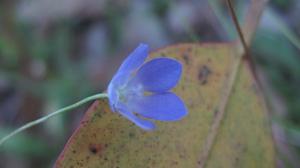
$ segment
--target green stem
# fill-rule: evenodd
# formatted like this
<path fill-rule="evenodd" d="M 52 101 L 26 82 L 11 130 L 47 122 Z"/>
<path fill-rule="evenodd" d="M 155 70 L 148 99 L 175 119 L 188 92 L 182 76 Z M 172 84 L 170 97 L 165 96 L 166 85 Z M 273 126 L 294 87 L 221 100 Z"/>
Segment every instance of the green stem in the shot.
<path fill-rule="evenodd" d="M 21 132 L 31 127 L 41 123 L 52 117 L 62 113 L 73 109 L 86 103 L 90 101 L 99 99 L 104 98 L 109 96 L 105 93 L 101 93 L 99 94 L 93 95 L 88 97 L 73 104 L 66 107 L 60 109 L 54 112 L 36 120 L 30 122 L 17 129 L 6 136 L 2 138 L 1 138 L 0 142 L 0 146 L 4 144 L 8 139 Z"/>

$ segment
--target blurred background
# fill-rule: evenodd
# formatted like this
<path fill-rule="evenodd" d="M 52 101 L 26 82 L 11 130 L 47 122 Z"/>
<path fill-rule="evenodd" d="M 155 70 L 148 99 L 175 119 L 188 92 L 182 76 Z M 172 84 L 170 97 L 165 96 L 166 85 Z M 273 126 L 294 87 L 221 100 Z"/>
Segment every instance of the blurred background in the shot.
<path fill-rule="evenodd" d="M 0 138 L 14 129 L 30 121 L 90 95 L 104 91 L 111 77 L 124 57 L 141 42 L 148 43 L 152 50 L 172 44 L 190 42 L 227 42 L 236 39 L 237 35 L 224 0 L 118 0 L 0 0 Z M 251 54 L 255 59 L 255 63 L 268 100 L 274 136 L 277 141 L 279 162 L 282 167 L 294 167 L 299 163 L 300 149 L 300 68 L 300 24 L 299 20 L 300 12 L 300 0 L 270 0 L 255 36 L 251 49 Z M 8 168 L 51 167 L 68 139 L 78 124 L 89 104 L 75 110 L 53 118 L 11 139 L 0 151 L 0 167 Z M 250 0 L 233 0 L 241 23 Z"/>

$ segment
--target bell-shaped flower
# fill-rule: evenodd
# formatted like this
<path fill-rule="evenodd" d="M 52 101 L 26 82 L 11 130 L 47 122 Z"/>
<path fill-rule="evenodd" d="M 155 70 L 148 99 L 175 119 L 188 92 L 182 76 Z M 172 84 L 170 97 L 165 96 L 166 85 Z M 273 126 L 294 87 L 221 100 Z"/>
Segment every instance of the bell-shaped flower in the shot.
<path fill-rule="evenodd" d="M 164 121 L 174 121 L 179 120 L 187 114 L 187 110 L 183 102 L 180 98 L 170 91 L 179 81 L 182 71 L 182 66 L 180 62 L 170 58 L 156 58 L 144 63 L 148 55 L 149 46 L 145 44 L 140 44 L 124 61 L 112 79 L 108 87 L 108 95 L 109 101 L 112 111 L 119 113 L 133 122 L 140 127 L 146 130 L 151 130 L 155 128 L 155 124 L 151 121 L 149 119 Z"/>

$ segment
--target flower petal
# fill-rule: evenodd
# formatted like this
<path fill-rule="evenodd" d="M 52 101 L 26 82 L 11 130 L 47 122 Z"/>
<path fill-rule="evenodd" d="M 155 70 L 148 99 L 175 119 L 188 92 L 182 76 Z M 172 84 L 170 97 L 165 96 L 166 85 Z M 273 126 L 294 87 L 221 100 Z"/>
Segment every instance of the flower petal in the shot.
<path fill-rule="evenodd" d="M 114 110 L 115 112 L 115 107 L 114 107 L 118 100 L 118 96 L 117 92 L 118 88 L 119 88 L 126 83 L 129 78 L 130 75 L 127 73 L 116 73 L 113 77 L 111 81 L 108 86 L 108 95 L 110 106 L 113 112 Z"/>
<path fill-rule="evenodd" d="M 174 87 L 177 83 L 180 78 L 182 70 L 182 66 L 180 62 L 176 61 L 175 59 L 165 58 L 156 58 L 144 64 L 138 71 L 135 77 L 137 81 L 141 83 L 146 91 L 157 92 L 162 92 L 167 91 Z"/>
<path fill-rule="evenodd" d="M 187 110 L 183 102 L 179 97 L 172 93 L 166 92 L 168 93 L 156 94 L 148 96 L 144 96 L 130 101 L 129 106 L 133 111 L 147 118 L 164 121 L 174 121 L 179 120 L 185 116 L 186 114 L 187 116 Z"/>
<path fill-rule="evenodd" d="M 155 129 L 155 124 L 153 122 L 146 120 L 140 118 L 135 115 L 128 110 L 128 108 L 125 108 L 127 107 L 121 104 L 118 104 L 118 112 L 125 117 L 134 123 L 141 128 L 145 130 L 151 130 Z"/>
<path fill-rule="evenodd" d="M 118 71 L 119 72 L 129 72 L 137 68 L 143 64 L 148 55 L 149 47 L 148 45 L 141 43 L 123 62 L 120 67 Z"/>

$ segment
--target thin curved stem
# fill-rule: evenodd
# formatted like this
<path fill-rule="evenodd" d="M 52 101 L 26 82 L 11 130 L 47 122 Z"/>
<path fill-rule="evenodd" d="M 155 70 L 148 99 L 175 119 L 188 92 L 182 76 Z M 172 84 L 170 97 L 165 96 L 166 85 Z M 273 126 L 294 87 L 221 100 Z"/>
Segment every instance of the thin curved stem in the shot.
<path fill-rule="evenodd" d="M 109 96 L 105 93 L 101 93 L 99 94 L 93 95 L 83 99 L 73 104 L 60 109 L 54 112 L 36 120 L 30 122 L 20 127 L 14 131 L 2 138 L 1 138 L 0 142 L 0 146 L 4 144 L 8 139 L 21 132 L 25 130 L 43 122 L 52 117 L 67 111 L 71 110 L 84 104 L 90 101 L 99 99 L 104 98 Z"/>

